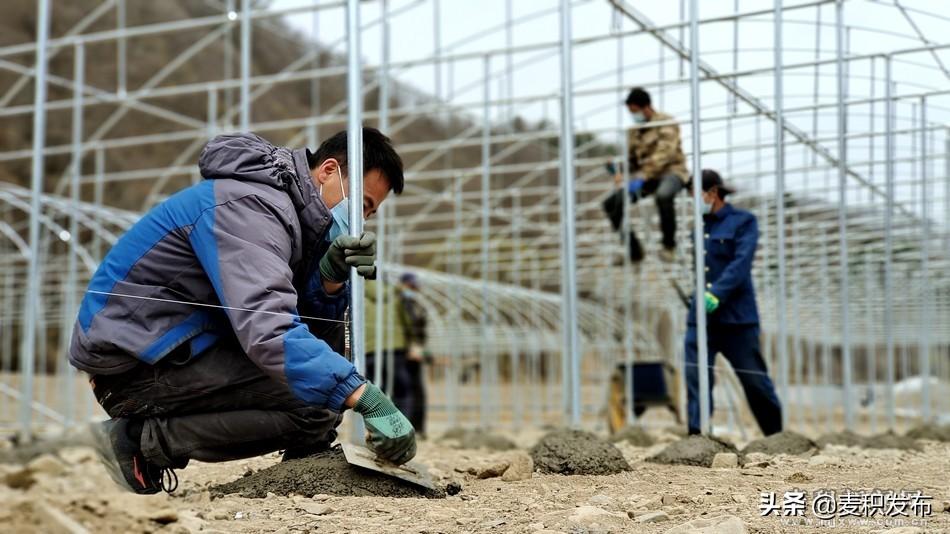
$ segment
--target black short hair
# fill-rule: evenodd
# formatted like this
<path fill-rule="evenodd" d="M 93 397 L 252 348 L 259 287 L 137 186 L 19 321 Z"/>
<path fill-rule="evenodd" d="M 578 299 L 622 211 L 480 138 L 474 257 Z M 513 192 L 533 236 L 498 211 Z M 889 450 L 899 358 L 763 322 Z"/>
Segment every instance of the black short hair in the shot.
<path fill-rule="evenodd" d="M 646 107 L 651 105 L 651 97 L 647 91 L 640 87 L 634 87 L 629 93 L 625 101 L 626 105 L 634 105 L 640 107 Z"/>
<path fill-rule="evenodd" d="M 370 127 L 363 127 L 363 170 L 364 174 L 372 170 L 379 170 L 389 182 L 391 188 L 397 195 L 402 193 L 404 185 L 403 163 L 401 158 L 395 150 L 390 139 L 377 129 Z M 307 151 L 307 157 L 309 168 L 314 169 L 328 159 L 332 158 L 339 162 L 342 171 L 347 174 L 347 155 L 348 141 L 347 130 L 337 133 L 322 143 L 315 153 Z"/>

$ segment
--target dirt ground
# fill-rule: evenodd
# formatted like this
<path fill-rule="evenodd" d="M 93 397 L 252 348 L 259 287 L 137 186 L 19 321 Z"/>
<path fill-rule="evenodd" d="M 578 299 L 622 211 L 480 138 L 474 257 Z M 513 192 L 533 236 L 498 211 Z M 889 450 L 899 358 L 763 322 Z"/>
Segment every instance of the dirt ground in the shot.
<path fill-rule="evenodd" d="M 310 496 L 268 494 L 263 498 L 245 498 L 232 494 L 212 499 L 211 488 L 246 477 L 279 462 L 278 454 L 222 464 L 194 464 L 179 472 L 180 487 L 174 494 L 143 497 L 121 492 L 115 487 L 89 448 L 74 447 L 41 456 L 26 465 L 1 464 L 0 472 L 0 532 L 32 533 L 133 532 L 170 533 L 280 532 L 427 533 L 510 532 L 516 533 L 673 532 L 742 532 L 738 523 L 751 533 L 807 532 L 878 532 L 897 525 L 790 526 L 775 516 L 759 517 L 760 492 L 782 492 L 796 490 L 921 490 L 932 497 L 933 515 L 913 528 L 896 532 L 950 532 L 950 466 L 950 443 L 922 441 L 922 450 L 868 449 L 835 445 L 798 455 L 757 456 L 744 467 L 719 468 L 667 465 L 644 461 L 680 437 L 671 434 L 651 432 L 658 443 L 649 447 L 637 447 L 623 441 L 616 443 L 632 470 L 605 476 L 562 476 L 527 472 L 525 480 L 501 475 L 504 465 L 520 458 L 541 437 L 540 433 L 511 435 L 520 451 L 459 450 L 456 443 L 433 440 L 420 442 L 418 459 L 430 464 L 433 477 L 443 485 L 451 481 L 461 482 L 462 492 L 441 499 L 350 496 L 329 493 Z M 693 520 L 733 515 L 732 529 L 701 531 L 693 527 L 673 528 Z M 327 487 L 340 489 L 338 480 Z"/>

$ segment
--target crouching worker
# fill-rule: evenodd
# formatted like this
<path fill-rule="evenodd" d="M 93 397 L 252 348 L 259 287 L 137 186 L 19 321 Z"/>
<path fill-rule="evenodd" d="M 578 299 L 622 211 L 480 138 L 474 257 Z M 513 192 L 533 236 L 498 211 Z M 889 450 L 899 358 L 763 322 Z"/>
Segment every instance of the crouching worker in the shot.
<path fill-rule="evenodd" d="M 410 423 L 375 385 L 367 382 L 341 354 L 343 317 L 349 298 L 347 279 L 352 267 L 363 277 L 375 277 L 375 236 L 368 232 L 359 237 L 348 236 L 347 134 L 342 131 L 323 143 L 315 153 L 278 147 L 251 133 L 215 137 L 204 149 L 198 161 L 203 181 L 174 195 L 150 211 L 117 241 L 93 276 L 81 306 L 69 353 L 70 363 L 89 374 L 95 397 L 111 418 L 92 429 L 104 463 L 117 483 L 141 495 L 173 490 L 178 483 L 173 469 L 185 467 L 190 459 L 217 463 L 283 450 L 285 460 L 328 449 L 343 411 L 350 407 L 364 416 L 369 444 L 382 458 L 402 464 L 415 455 L 415 435 Z M 372 216 L 391 190 L 400 194 L 404 183 L 402 161 L 387 138 L 376 129 L 364 128 L 363 217 Z"/>

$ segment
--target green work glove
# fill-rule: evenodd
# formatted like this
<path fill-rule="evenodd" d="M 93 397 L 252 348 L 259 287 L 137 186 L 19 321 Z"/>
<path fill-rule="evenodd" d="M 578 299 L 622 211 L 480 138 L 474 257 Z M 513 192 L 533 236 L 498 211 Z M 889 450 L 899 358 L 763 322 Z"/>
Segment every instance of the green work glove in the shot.
<path fill-rule="evenodd" d="M 322 276 L 325 280 L 341 283 L 349 279 L 349 267 L 355 267 L 360 275 L 366 278 L 375 278 L 376 235 L 372 232 L 364 232 L 359 238 L 347 235 L 338 236 L 331 244 L 328 250 L 319 263 L 319 269 Z"/>
<path fill-rule="evenodd" d="M 715 311 L 718 307 L 720 303 L 719 299 L 712 293 L 707 291 L 704 295 L 705 308 L 707 313 L 711 313 Z"/>
<path fill-rule="evenodd" d="M 416 453 L 415 433 L 411 424 L 392 402 L 378 387 L 371 383 L 367 383 L 364 392 L 355 405 L 354 410 L 362 415 L 368 435 L 367 444 L 379 457 L 398 465 L 404 464 L 412 459 Z"/>

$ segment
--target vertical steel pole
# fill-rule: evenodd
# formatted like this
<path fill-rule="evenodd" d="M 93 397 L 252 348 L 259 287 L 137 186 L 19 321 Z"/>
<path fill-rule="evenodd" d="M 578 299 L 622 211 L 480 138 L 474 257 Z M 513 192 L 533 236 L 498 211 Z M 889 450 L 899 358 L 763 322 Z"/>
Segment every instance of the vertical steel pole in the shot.
<path fill-rule="evenodd" d="M 21 371 L 20 424 L 21 438 L 28 442 L 31 438 L 31 427 L 36 333 L 36 311 L 39 298 L 39 269 L 41 197 L 43 193 L 43 155 L 45 140 L 45 107 L 47 92 L 47 81 L 48 57 L 47 44 L 49 33 L 50 5 L 48 0 L 38 0 L 36 65 L 33 124 L 33 153 L 32 157 L 29 232 L 30 255 L 27 276 L 27 292 L 24 299 L 23 327 L 21 343 L 20 360 Z"/>
<path fill-rule="evenodd" d="M 513 257 L 511 283 L 517 287 L 521 287 L 521 211 L 520 189 L 512 189 L 512 204 L 511 228 L 512 238 L 512 253 Z M 516 430 L 522 428 L 523 422 L 523 389 L 520 380 L 520 372 L 521 352 L 516 343 L 511 342 L 511 374 L 513 417 L 513 423 Z"/>
<path fill-rule="evenodd" d="M 726 143 L 728 147 L 733 147 L 733 120 L 732 115 L 737 114 L 738 100 L 734 95 L 730 94 L 726 103 L 726 112 L 728 115 L 726 119 Z M 739 20 L 738 15 L 732 25 L 733 32 L 732 45 L 732 68 L 733 72 L 738 71 Z M 726 153 L 726 172 L 730 177 L 733 173 L 733 151 L 729 149 Z M 733 7 L 735 15 L 739 14 L 739 0 L 734 0 Z"/>
<path fill-rule="evenodd" d="M 240 130 L 243 132 L 249 131 L 251 119 L 250 85 L 251 67 L 251 41 L 252 37 L 251 28 L 250 9 L 252 0 L 242 0 L 241 13 L 241 21 L 240 34 L 241 38 L 240 61 L 240 73 L 241 77 L 240 84 Z"/>
<path fill-rule="evenodd" d="M 79 233 L 77 213 L 79 209 L 80 191 L 80 181 L 82 170 L 83 108 L 83 94 L 85 62 L 85 48 L 81 41 L 74 46 L 74 83 L 72 127 L 72 155 L 73 165 L 70 184 L 70 194 L 71 208 L 69 224 L 69 253 L 67 265 L 67 278 L 64 299 L 64 315 L 62 337 L 63 355 L 67 352 L 71 338 L 71 329 L 76 313 L 76 300 L 77 266 Z M 72 365 L 66 364 L 63 413 L 65 417 L 65 425 L 68 429 L 72 425 L 75 412 L 75 369 Z"/>
<path fill-rule="evenodd" d="M 928 145 L 927 132 L 927 106 L 926 97 L 921 97 L 920 106 L 920 154 L 921 202 L 922 206 L 920 259 L 921 263 L 921 299 L 919 303 L 919 325 L 920 331 L 919 364 L 922 381 L 921 389 L 922 419 L 925 423 L 931 421 L 931 394 L 930 390 L 931 366 L 930 358 L 931 346 L 932 311 L 930 305 L 932 301 L 929 266 L 930 216 L 929 186 L 928 181 L 929 169 L 927 149 Z"/>
<path fill-rule="evenodd" d="M 105 158 L 104 149 L 100 147 L 95 149 L 94 170 L 93 204 L 98 208 L 95 215 L 95 220 L 97 224 L 102 225 L 101 211 L 104 201 L 104 186 Z M 102 240 L 98 232 L 93 233 L 92 247 L 97 263 L 102 261 L 103 254 Z"/>
<path fill-rule="evenodd" d="M 433 0 L 433 32 L 434 54 L 434 85 L 436 101 L 441 104 L 443 98 L 442 81 L 442 46 L 441 31 L 442 27 L 441 22 L 441 4 L 440 0 Z"/>
<path fill-rule="evenodd" d="M 116 13 L 117 29 L 119 34 L 116 40 L 117 52 L 117 58 L 116 62 L 117 68 L 117 96 L 121 99 L 125 99 L 127 92 L 127 40 L 125 35 L 126 21 L 126 0 L 117 0 L 116 7 Z"/>
<path fill-rule="evenodd" d="M 822 235 L 821 242 L 819 281 L 821 313 L 822 361 L 822 367 L 824 394 L 828 399 L 833 377 L 830 339 L 831 305 L 829 301 L 829 281 L 830 275 L 828 267 L 828 248 L 827 241 Z M 828 400 L 826 404 L 826 423 L 828 432 L 834 429 L 834 402 Z"/>
<path fill-rule="evenodd" d="M 373 382 L 378 385 L 382 383 L 383 364 L 383 333 L 384 301 L 386 282 L 384 271 L 387 267 L 386 263 L 385 248 L 388 218 L 390 211 L 386 205 L 381 205 L 379 211 L 379 233 L 378 237 L 377 288 L 375 295 L 375 336 L 374 369 Z M 378 75 L 379 93 L 378 109 L 379 113 L 379 129 L 385 134 L 389 128 L 389 87 L 388 78 L 390 51 L 389 0 L 382 0 L 382 15 L 381 28 L 382 32 L 381 47 L 381 53 L 382 59 Z"/>
<path fill-rule="evenodd" d="M 453 272 L 457 277 L 461 277 L 463 272 L 462 243 L 463 232 L 462 213 L 463 194 L 462 185 L 462 179 L 460 175 L 456 175 L 455 181 L 453 214 L 454 218 L 454 245 Z M 462 355 L 462 343 L 453 343 L 450 365 L 450 374 L 451 380 L 446 383 L 446 397 L 448 401 L 448 420 L 449 428 L 453 428 L 456 424 L 459 399 L 459 368 Z M 455 305 L 452 314 L 457 335 L 461 338 L 462 330 L 462 300 L 460 284 L 456 283 L 453 287 Z"/>
<path fill-rule="evenodd" d="M 346 14 L 348 47 L 347 48 L 347 93 L 348 115 L 347 159 L 349 190 L 349 228 L 351 236 L 360 237 L 363 232 L 363 148 L 362 115 L 363 111 L 361 54 L 360 39 L 360 0 L 348 0 Z M 350 305 L 350 349 L 354 364 L 359 372 L 365 373 L 364 280 L 353 268 L 350 273 L 351 300 Z M 355 442 L 363 442 L 363 426 L 361 418 L 354 417 L 351 440 Z"/>
<path fill-rule="evenodd" d="M 708 354 L 705 309 L 703 305 L 706 286 L 704 269 L 705 261 L 703 217 L 701 212 L 702 200 L 702 179 L 700 105 L 700 90 L 698 64 L 699 60 L 699 0 L 690 0 L 690 61 L 691 125 L 693 176 L 693 208 L 695 259 L 695 272 L 696 286 L 694 298 L 694 305 L 696 316 L 699 394 L 700 429 L 703 434 L 710 434 L 710 407 L 709 358 Z"/>
<path fill-rule="evenodd" d="M 886 379 L 886 409 L 888 430 L 895 431 L 896 424 L 894 386 L 895 378 L 893 287 L 893 270 L 892 266 L 893 246 L 893 237 L 892 226 L 895 189 L 894 183 L 895 177 L 894 109 L 892 73 L 892 56 L 885 56 L 885 156 L 886 160 L 885 169 L 885 199 L 884 224 L 885 228 L 884 285 L 884 309 L 883 326 L 885 337 Z"/>
<path fill-rule="evenodd" d="M 489 426 L 489 407 L 491 403 L 491 395 L 487 378 L 490 366 L 488 350 L 488 345 L 491 338 L 490 331 L 490 315 L 488 293 L 488 279 L 490 234 L 489 230 L 490 218 L 490 183 L 491 179 L 490 158 L 491 153 L 490 138 L 491 133 L 490 82 L 490 72 L 491 58 L 488 54 L 483 57 L 483 74 L 484 78 L 483 93 L 483 106 L 481 152 L 481 265 L 481 326 L 482 338 L 480 346 L 480 386 L 481 398 L 480 407 L 481 423 L 483 427 Z"/>
<path fill-rule="evenodd" d="M 784 121 L 783 106 L 783 85 L 782 0 L 775 0 L 773 29 L 774 41 L 773 45 L 774 65 L 775 124 L 776 206 L 776 221 L 777 231 L 776 240 L 777 256 L 776 319 L 778 330 L 778 351 L 780 371 L 780 384 L 782 400 L 786 405 L 782 411 L 782 428 L 788 427 L 790 411 L 787 405 L 790 401 L 789 387 L 788 335 L 786 317 L 786 272 L 784 183 L 785 175 Z"/>
<path fill-rule="evenodd" d="M 820 58 L 822 25 L 821 20 L 822 6 L 818 5 L 816 9 L 815 34 L 814 60 L 815 64 L 813 68 L 813 99 L 817 104 L 820 88 L 820 66 L 818 62 Z M 812 137 L 818 139 L 818 108 L 816 105 L 812 111 Z M 812 151 L 812 165 L 817 166 L 818 158 L 818 151 Z"/>
<path fill-rule="evenodd" d="M 632 304 L 633 268 L 630 261 L 625 260 L 622 273 L 623 279 L 623 312 L 624 376 L 623 382 L 626 399 L 626 423 L 631 426 L 636 423 L 635 404 L 635 395 L 633 378 L 634 352 L 633 319 Z M 626 190 L 630 178 L 629 157 L 629 147 L 623 127 L 625 107 L 617 105 L 616 123 L 622 158 L 618 168 L 622 169 L 621 191 L 623 202 L 623 215 L 620 229 L 624 256 L 629 255 L 631 220 L 631 206 L 630 197 Z M 624 100 L 624 58 L 623 17 L 615 10 L 617 38 L 617 65 L 616 82 L 618 89 L 618 103 Z M 661 83 L 664 78 L 664 62 L 662 56 L 659 62 Z M 642 303 L 642 285 L 637 287 L 641 294 L 640 302 Z M 661 45 L 660 50 L 661 56 L 664 49 Z"/>
<path fill-rule="evenodd" d="M 877 434 L 877 405 L 875 401 L 877 368 L 876 363 L 876 351 L 877 347 L 874 316 L 874 303 L 872 298 L 875 294 L 872 284 L 870 254 L 864 254 L 864 283 L 865 327 L 866 334 L 865 341 L 865 354 L 867 369 L 867 385 L 866 398 L 868 402 L 868 414 L 870 431 L 872 435 Z"/>
<path fill-rule="evenodd" d="M 310 108 L 311 122 L 308 128 L 308 146 L 316 149 L 319 144 L 319 128 L 315 119 L 320 115 L 320 77 L 314 76 L 310 81 Z M 317 0 L 314 0 L 315 7 L 311 17 L 312 40 L 315 45 L 320 37 L 319 15 L 320 11 L 317 7 Z M 383 18 L 383 51 L 384 55 L 388 53 L 387 39 L 388 25 L 387 11 L 388 7 L 388 0 L 383 0 L 382 4 Z M 320 65 L 320 56 L 319 52 L 314 55 L 311 65 L 312 69 L 318 69 Z M 377 245 L 382 245 L 384 236 L 380 235 Z M 382 220 L 384 207 L 380 206 L 380 220 Z M 378 256 L 381 260 L 384 257 L 380 249 Z M 378 272 L 378 279 L 382 282 L 382 275 Z M 381 364 L 377 354 L 377 368 Z M 384 88 L 380 87 L 381 94 Z M 377 349 L 382 345 L 377 344 Z M 379 128 L 384 131 L 382 127 Z"/>
<path fill-rule="evenodd" d="M 514 47 L 513 40 L 513 0 L 506 0 L 505 5 L 505 33 L 506 51 L 505 62 L 506 74 L 505 78 L 506 88 L 506 97 L 510 100 L 506 108 L 506 118 L 507 126 L 511 129 L 514 116 L 514 103 L 511 101 L 514 97 L 513 64 L 513 55 L 511 51 Z"/>
<path fill-rule="evenodd" d="M 844 58 L 843 0 L 836 0 L 836 54 L 837 90 L 837 124 L 839 205 L 838 221 L 840 270 L 840 295 L 842 330 L 841 335 L 841 342 L 843 373 L 843 388 L 846 429 L 854 430 L 854 409 L 852 403 L 852 358 L 850 342 L 849 307 L 849 281 L 847 225 L 847 174 L 846 170 L 847 148 L 846 134 L 847 120 L 847 112 L 845 104 L 845 87 L 846 81 Z"/>
<path fill-rule="evenodd" d="M 580 359 L 577 318 L 577 307 L 574 187 L 575 176 L 574 163 L 574 138 L 572 89 L 573 85 L 572 74 L 571 0 L 560 0 L 560 11 L 561 115 L 560 150 L 560 179 L 562 235 L 562 329 L 563 340 L 562 367 L 565 380 L 569 380 L 570 402 L 570 425 L 576 427 L 580 425 Z"/>
<path fill-rule="evenodd" d="M 215 136 L 217 132 L 217 90 L 214 86 L 209 86 L 207 92 L 207 135 L 209 139 Z"/>
<path fill-rule="evenodd" d="M 233 62 L 234 50 L 232 37 L 233 35 L 233 22 L 237 17 L 235 10 L 235 0 L 226 0 L 225 5 L 226 15 L 229 21 L 227 30 L 224 35 L 223 58 L 223 75 L 224 81 L 230 81 L 233 77 Z M 224 94 L 224 110 L 230 110 L 233 108 L 233 90 L 229 87 L 223 88 Z M 232 123 L 230 118 L 226 118 L 226 126 L 228 130 L 232 129 Z M 226 117 L 233 117 L 233 115 L 226 115 Z"/>

